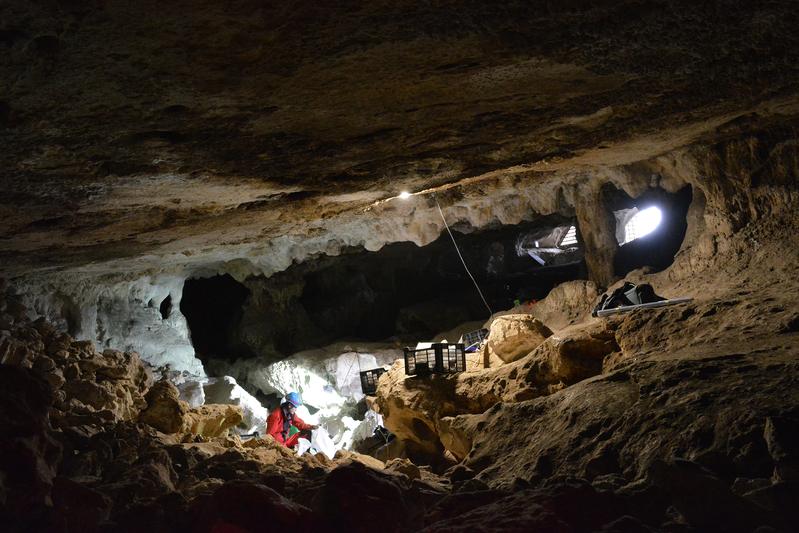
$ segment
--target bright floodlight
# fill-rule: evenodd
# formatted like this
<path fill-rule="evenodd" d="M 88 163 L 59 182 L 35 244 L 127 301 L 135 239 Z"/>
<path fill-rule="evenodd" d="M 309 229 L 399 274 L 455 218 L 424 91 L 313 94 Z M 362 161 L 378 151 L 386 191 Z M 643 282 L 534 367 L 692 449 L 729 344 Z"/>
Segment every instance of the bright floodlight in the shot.
<path fill-rule="evenodd" d="M 629 221 L 625 228 L 625 242 L 629 242 L 636 239 L 647 235 L 655 230 L 659 225 L 662 219 L 662 212 L 656 207 L 650 207 L 639 212 Z"/>
<path fill-rule="evenodd" d="M 403 191 L 399 194 L 399 198 L 402 199 L 406 199 L 410 197 L 411 195 L 412 194 L 407 191 Z"/>

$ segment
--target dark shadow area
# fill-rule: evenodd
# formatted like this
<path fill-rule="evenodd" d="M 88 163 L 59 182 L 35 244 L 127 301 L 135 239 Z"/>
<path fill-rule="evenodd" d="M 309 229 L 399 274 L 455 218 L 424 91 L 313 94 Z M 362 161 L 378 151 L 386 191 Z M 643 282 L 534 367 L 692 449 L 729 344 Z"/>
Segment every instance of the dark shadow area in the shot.
<path fill-rule="evenodd" d="M 305 285 L 300 302 L 314 323 L 329 337 L 353 336 L 369 340 L 378 340 L 393 336 L 408 338 L 430 336 L 466 321 L 487 319 L 489 313 L 456 252 L 449 237 L 445 236 L 422 249 L 410 243 L 393 244 L 374 254 L 358 254 L 305 276 Z M 500 230 L 470 235 L 454 234 L 465 261 L 488 303 L 494 311 L 513 307 L 514 300 L 527 301 L 544 298 L 555 284 L 578 277 L 582 269 L 581 262 L 543 268 L 528 256 L 518 257 L 514 245 L 518 229 L 510 235 Z"/>
<path fill-rule="evenodd" d="M 468 321 L 487 320 L 489 313 L 466 272 L 447 233 L 423 248 L 407 242 L 391 244 L 376 252 L 352 250 L 334 258 L 325 256 L 292 267 L 269 278 L 251 277 L 244 282 L 251 294 L 238 321 L 234 324 L 225 354 L 228 359 L 268 354 L 278 357 L 306 349 L 323 346 L 339 339 L 354 338 L 370 341 L 390 340 L 405 343 L 426 339 Z M 533 222 L 465 234 L 454 232 L 456 241 L 466 263 L 492 309 L 496 311 L 513 307 L 514 301 L 525 302 L 542 299 L 556 284 L 586 276 L 581 250 L 577 244 L 551 264 L 541 265 L 517 245 L 521 238 L 545 228 L 573 224 L 569 218 L 550 216 Z"/>
<path fill-rule="evenodd" d="M 199 357 L 204 361 L 211 356 L 227 356 L 230 343 L 230 331 L 241 319 L 242 307 L 250 292 L 246 287 L 227 274 L 210 278 L 190 279 L 186 280 L 180 305 L 181 312 L 186 318 L 190 331 L 192 343 Z"/>
<path fill-rule="evenodd" d="M 657 228 L 649 234 L 620 246 L 614 258 L 614 271 L 617 276 L 623 277 L 632 270 L 646 266 L 652 267 L 656 271 L 663 270 L 672 264 L 675 255 L 682 245 L 687 229 L 687 213 L 692 200 L 692 188 L 687 186 L 673 194 L 660 189 L 651 189 L 637 198 L 631 198 L 622 191 L 614 190 L 611 194 L 611 208 L 615 210 L 628 209 L 636 207 L 641 211 L 653 206 L 658 207 L 662 215 L 661 221 Z"/>
<path fill-rule="evenodd" d="M 171 295 L 169 295 L 160 303 L 159 309 L 162 319 L 165 320 L 169 318 L 171 314 L 172 308 L 172 302 Z"/>

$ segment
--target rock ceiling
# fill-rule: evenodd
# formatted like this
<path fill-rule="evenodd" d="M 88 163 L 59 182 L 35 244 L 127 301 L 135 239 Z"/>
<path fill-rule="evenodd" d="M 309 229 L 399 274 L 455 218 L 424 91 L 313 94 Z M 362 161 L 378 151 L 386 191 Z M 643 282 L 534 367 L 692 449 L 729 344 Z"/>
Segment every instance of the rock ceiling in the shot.
<path fill-rule="evenodd" d="M 341 222 L 347 228 L 371 204 L 401 191 L 445 186 L 474 187 L 476 182 L 524 170 L 526 180 L 549 172 L 630 164 L 724 133 L 726 124 L 799 114 L 799 16 L 792 1 L 632 1 L 384 2 L 150 1 L 5 0 L 0 8 L 0 263 L 5 274 L 117 261 L 145 268 L 179 257 L 200 265 L 234 258 L 243 250 L 283 238 L 283 248 Z"/>

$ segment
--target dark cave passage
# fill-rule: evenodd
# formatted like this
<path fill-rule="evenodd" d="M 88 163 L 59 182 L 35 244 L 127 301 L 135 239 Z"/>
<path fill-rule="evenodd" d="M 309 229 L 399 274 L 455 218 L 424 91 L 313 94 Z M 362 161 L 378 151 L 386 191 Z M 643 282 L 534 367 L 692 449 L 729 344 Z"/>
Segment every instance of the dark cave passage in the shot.
<path fill-rule="evenodd" d="M 230 347 L 229 337 L 231 329 L 239 322 L 242 312 L 242 306 L 250 292 L 246 287 L 235 280 L 228 274 L 205 278 L 189 279 L 185 281 L 180 307 L 181 312 L 186 318 L 189 328 L 193 345 L 200 359 L 204 361 L 211 356 L 226 356 Z"/>
<path fill-rule="evenodd" d="M 353 251 L 336 257 L 324 257 L 294 266 L 269 278 L 252 276 L 240 284 L 228 276 L 186 281 L 181 309 L 188 320 L 195 348 L 201 356 L 229 359 L 267 355 L 277 358 L 306 349 L 324 346 L 336 340 L 348 338 L 370 341 L 390 340 L 406 343 L 424 340 L 465 322 L 486 320 L 489 314 L 463 266 L 447 234 L 423 248 L 407 242 L 391 244 L 376 252 Z M 454 233 L 459 249 L 493 311 L 510 308 L 514 303 L 542 299 L 556 284 L 586 276 L 581 247 L 573 240 L 558 249 L 573 221 L 553 215 L 530 223 L 469 233 Z M 537 260 L 531 256 L 531 250 L 536 252 Z"/>

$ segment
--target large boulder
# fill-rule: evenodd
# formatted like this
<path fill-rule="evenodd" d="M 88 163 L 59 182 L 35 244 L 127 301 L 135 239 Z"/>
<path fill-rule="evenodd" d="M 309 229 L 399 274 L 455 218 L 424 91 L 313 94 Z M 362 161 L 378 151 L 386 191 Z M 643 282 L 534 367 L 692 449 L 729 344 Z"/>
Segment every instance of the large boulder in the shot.
<path fill-rule="evenodd" d="M 598 298 L 599 294 L 596 286 L 592 281 L 576 280 L 559 284 L 550 291 L 546 298 L 530 306 L 528 312 L 543 322 L 554 331 L 559 330 L 588 318 Z"/>
<path fill-rule="evenodd" d="M 326 519 L 328 527 L 333 531 L 364 531 L 362 524 L 373 524 L 384 532 L 407 531 L 411 517 L 401 488 L 394 476 L 382 473 L 367 467 L 359 462 L 354 461 L 346 465 L 338 467 L 327 476 L 323 485 L 313 500 L 313 510 Z"/>
<path fill-rule="evenodd" d="M 243 413 L 241 407 L 232 405 L 207 404 L 191 409 L 187 402 L 179 399 L 180 394 L 176 386 L 168 380 L 162 380 L 155 384 L 146 395 L 147 407 L 139 416 L 139 421 L 149 425 L 163 433 L 172 434 L 178 433 L 183 434 L 187 433 L 204 437 L 218 437 L 227 435 L 229 429 L 243 423 Z"/>
<path fill-rule="evenodd" d="M 178 433 L 185 427 L 185 416 L 189 410 L 188 404 L 179 399 L 179 392 L 175 385 L 168 381 L 163 380 L 156 383 L 148 392 L 145 398 L 147 402 L 147 408 L 140 413 L 139 421 L 147 424 L 165 433 Z"/>
<path fill-rule="evenodd" d="M 489 336 L 486 343 L 489 357 L 494 355 L 500 358 L 505 363 L 516 361 L 530 352 L 541 344 L 547 338 L 552 335 L 552 331 L 538 319 L 531 315 L 523 314 L 513 314 L 498 317 L 491 323 Z"/>
<path fill-rule="evenodd" d="M 525 358 L 521 367 L 525 372 L 524 380 L 529 385 L 537 387 L 541 394 L 549 393 L 601 373 L 606 356 L 619 351 L 614 334 L 602 320 L 594 320 L 577 326 L 568 327 L 556 334 L 549 337 Z"/>
<path fill-rule="evenodd" d="M 241 407 L 232 405 L 228 405 L 211 404 L 201 406 L 193 409 L 186 413 L 182 430 L 190 433 L 193 435 L 201 435 L 205 437 L 219 437 L 227 434 L 229 429 L 242 423 L 243 415 Z"/>

